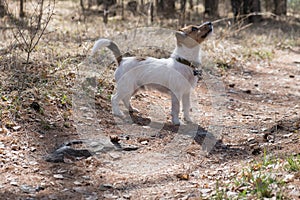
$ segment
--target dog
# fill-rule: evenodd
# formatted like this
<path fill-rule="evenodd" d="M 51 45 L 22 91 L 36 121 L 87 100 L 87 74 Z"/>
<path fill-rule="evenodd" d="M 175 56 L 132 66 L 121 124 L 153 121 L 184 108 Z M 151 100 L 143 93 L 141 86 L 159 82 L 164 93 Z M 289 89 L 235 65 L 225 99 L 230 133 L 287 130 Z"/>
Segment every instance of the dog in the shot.
<path fill-rule="evenodd" d="M 179 115 L 180 109 L 180 103 L 182 100 L 182 104 L 184 119 L 187 123 L 193 123 L 189 115 L 190 107 L 190 97 L 191 89 L 195 87 L 201 73 L 199 68 L 201 64 L 200 49 L 200 44 L 213 32 L 213 26 L 211 22 L 207 22 L 201 25 L 190 25 L 180 29 L 175 33 L 177 43 L 175 49 L 169 58 L 165 58 L 159 59 L 151 57 L 144 58 L 134 57 L 123 57 L 117 45 L 112 41 L 108 39 L 100 39 L 96 41 L 92 49 L 92 55 L 94 55 L 98 49 L 106 47 L 112 51 L 116 59 L 118 66 L 115 72 L 115 78 L 117 85 L 116 93 L 112 97 L 112 112 L 115 116 L 124 117 L 124 113 L 120 110 L 119 105 L 121 99 L 129 112 L 138 112 L 130 103 L 131 97 L 140 89 L 155 89 L 161 92 L 171 94 L 171 109 L 172 123 L 175 125 L 180 125 Z"/>

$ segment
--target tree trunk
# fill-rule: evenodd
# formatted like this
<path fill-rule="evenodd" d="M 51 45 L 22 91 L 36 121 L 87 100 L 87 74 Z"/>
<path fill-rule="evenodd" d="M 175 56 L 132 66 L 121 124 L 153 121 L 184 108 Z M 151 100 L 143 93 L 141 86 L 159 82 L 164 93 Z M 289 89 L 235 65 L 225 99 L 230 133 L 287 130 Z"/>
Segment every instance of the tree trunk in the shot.
<path fill-rule="evenodd" d="M 107 24 L 108 23 L 108 19 L 109 9 L 108 4 L 104 4 L 103 19 L 104 24 Z M 122 18 L 123 16 L 123 11 L 124 13 L 123 9 L 124 11 L 123 0 L 122 2 Z"/>
<path fill-rule="evenodd" d="M 20 13 L 19 14 L 20 18 L 21 18 L 25 17 L 24 8 L 24 0 L 20 0 Z"/>
<path fill-rule="evenodd" d="M 186 6 L 186 2 L 188 1 L 184 0 L 180 0 L 180 8 L 181 12 L 185 11 Z"/>
<path fill-rule="evenodd" d="M 156 7 L 156 12 L 159 13 L 163 12 L 164 8 L 163 0 L 155 0 L 156 2 L 155 1 Z"/>
<path fill-rule="evenodd" d="M 139 7 L 138 5 L 139 9 L 139 12 L 143 13 L 144 11 L 144 0 L 140 0 Z"/>
<path fill-rule="evenodd" d="M 235 21 L 237 20 L 244 19 L 248 17 L 249 22 L 257 22 L 261 20 L 261 16 L 259 15 L 255 15 L 255 13 L 260 13 L 261 11 L 261 7 L 260 0 L 231 0 L 232 9 L 234 16 Z M 249 16 L 247 15 L 251 13 L 253 13 L 253 15 Z"/>
<path fill-rule="evenodd" d="M 37 29 L 39 30 L 41 27 L 42 20 L 43 16 L 43 10 L 44 0 L 40 0 L 40 7 L 38 19 Z"/>
<path fill-rule="evenodd" d="M 184 0 L 180 0 L 180 9 L 179 20 L 179 24 L 181 27 L 185 25 L 186 17 L 186 2 L 188 1 Z"/>
<path fill-rule="evenodd" d="M 286 15 L 287 13 L 287 0 L 274 0 L 275 10 L 276 11 L 274 11 L 276 15 Z"/>
<path fill-rule="evenodd" d="M 205 11 L 204 13 L 211 17 L 218 17 L 218 8 L 219 0 L 205 0 Z"/>
<path fill-rule="evenodd" d="M 254 13 L 255 14 L 249 17 L 249 22 L 259 22 L 261 19 L 261 15 L 255 15 L 256 12 L 257 14 L 261 12 L 261 7 L 260 0 L 252 0 L 250 1 L 249 2 L 249 11 L 250 13 Z"/>
<path fill-rule="evenodd" d="M 193 10 L 194 6 L 193 4 L 193 0 L 189 0 L 189 5 L 191 10 Z"/>
<path fill-rule="evenodd" d="M 164 5 L 163 16 L 168 18 L 170 17 L 174 17 L 176 13 L 175 6 L 175 0 L 162 0 L 162 1 Z"/>
<path fill-rule="evenodd" d="M 267 12 L 273 12 L 274 11 L 274 7 L 273 2 L 272 0 L 265 0 L 265 8 Z"/>
<path fill-rule="evenodd" d="M 0 17 L 5 17 L 3 16 L 7 15 L 7 12 L 5 7 L 2 1 L 3 0 L 0 0 Z"/>
<path fill-rule="evenodd" d="M 157 4 L 156 13 L 159 14 L 163 15 L 163 17 L 167 18 L 174 17 L 176 13 L 175 6 L 175 0 L 156 0 L 156 6 Z"/>
<path fill-rule="evenodd" d="M 147 11 L 148 17 L 148 25 L 151 25 L 153 23 L 154 19 L 154 7 L 153 2 L 150 1 L 149 3 L 150 3 Z"/>

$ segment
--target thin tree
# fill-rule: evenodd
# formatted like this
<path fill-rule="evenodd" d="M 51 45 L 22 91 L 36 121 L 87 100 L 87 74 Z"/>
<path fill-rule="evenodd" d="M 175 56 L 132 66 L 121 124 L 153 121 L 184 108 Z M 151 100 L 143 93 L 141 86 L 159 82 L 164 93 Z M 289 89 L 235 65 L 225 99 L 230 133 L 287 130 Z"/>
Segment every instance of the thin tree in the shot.
<path fill-rule="evenodd" d="M 204 13 L 211 17 L 218 17 L 219 13 L 218 12 L 218 8 L 219 0 L 205 0 L 204 5 L 205 3 L 204 7 L 205 5 L 205 11 Z"/>
<path fill-rule="evenodd" d="M 28 12 L 27 16 L 21 20 L 17 20 L 17 18 L 12 18 L 12 22 L 17 26 L 13 30 L 14 37 L 21 46 L 22 50 L 26 52 L 27 56 L 26 57 L 25 68 L 30 62 L 30 56 L 38 44 L 40 40 L 44 34 L 47 27 L 54 13 L 55 0 L 49 0 L 47 5 L 44 7 L 44 0 L 39 0 L 32 6 L 33 10 Z M 6 2 L 7 8 L 9 3 Z M 14 14 L 8 13 L 12 16 Z"/>
<path fill-rule="evenodd" d="M 280 15 L 286 15 L 287 13 L 287 0 L 274 0 L 275 11 L 274 11 L 276 15 L 282 16 Z"/>
<path fill-rule="evenodd" d="M 24 0 L 20 0 L 20 4 L 19 17 L 21 18 L 25 17 L 24 6 Z"/>
<path fill-rule="evenodd" d="M 0 17 L 5 17 L 3 16 L 7 15 L 7 11 L 5 6 L 4 5 L 3 1 L 1 0 L 0 1 Z"/>

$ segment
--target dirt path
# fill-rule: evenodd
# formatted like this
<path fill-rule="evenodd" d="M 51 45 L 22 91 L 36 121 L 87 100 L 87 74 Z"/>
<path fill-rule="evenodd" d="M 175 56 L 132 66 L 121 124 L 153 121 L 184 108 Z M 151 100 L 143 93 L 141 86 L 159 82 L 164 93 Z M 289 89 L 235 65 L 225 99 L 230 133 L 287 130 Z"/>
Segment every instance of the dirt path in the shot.
<path fill-rule="evenodd" d="M 216 101 L 216 94 L 213 90 L 217 88 L 207 85 L 211 79 L 204 77 L 203 81 L 199 83 L 193 95 L 193 120 L 199 124 L 185 125 L 178 128 L 171 125 L 168 114 L 170 105 L 169 98 L 157 92 L 144 92 L 139 94 L 133 99 L 133 103 L 142 113 L 133 118 L 136 123 L 122 121 L 112 118 L 110 111 L 110 103 L 106 101 L 99 101 L 100 110 L 96 114 L 100 130 L 89 135 L 70 129 L 61 128 L 47 131 L 37 139 L 31 140 L 35 145 L 20 141 L 15 134 L 19 134 L 17 126 L 14 131 L 2 130 L 1 148 L 4 173 L 1 180 L 0 187 L 7 199 L 26 198 L 31 197 L 35 199 L 59 199 L 63 198 L 72 199 L 122 199 L 188 199 L 200 197 L 207 198 L 216 195 L 216 182 L 230 182 L 240 174 L 242 169 L 254 160 L 260 160 L 265 152 L 278 158 L 284 155 L 299 154 L 299 120 L 300 70 L 298 62 L 299 55 L 286 51 L 277 51 L 273 62 L 251 63 L 245 70 L 230 69 L 221 77 L 213 76 L 222 82 L 221 98 Z M 72 158 L 64 158 L 65 164 L 54 164 L 45 162 L 44 157 L 48 153 L 42 150 L 44 144 L 52 143 L 54 147 L 71 138 L 75 132 L 74 138 L 89 139 L 86 147 L 97 153 L 93 157 L 77 161 Z M 208 132 L 215 134 L 215 138 L 207 137 L 208 141 L 212 141 L 213 149 L 208 153 L 203 150 L 203 134 Z M 294 188 L 284 191 L 286 195 L 295 199 L 300 189 L 297 178 L 289 184 Z M 109 138 L 113 136 L 120 138 L 119 144 L 131 147 L 138 147 L 127 150 L 116 149 Z M 227 194 L 236 196 L 237 190 L 227 189 Z M 210 71 L 205 76 L 210 77 Z"/>
<path fill-rule="evenodd" d="M 116 134 L 115 129 L 121 129 L 121 137 L 128 137 L 126 142 L 140 147 L 137 151 L 127 152 L 111 152 L 104 156 L 99 154 L 100 160 L 108 159 L 105 165 L 97 170 L 102 174 L 106 174 L 106 182 L 114 185 L 114 187 L 119 188 L 118 192 L 113 192 L 109 195 L 116 196 L 125 193 L 134 199 L 139 198 L 159 197 L 170 198 L 186 198 L 194 196 L 205 195 L 215 190 L 216 180 L 225 180 L 236 175 L 240 168 L 258 155 L 262 155 L 264 150 L 275 155 L 299 153 L 299 137 L 297 132 L 291 136 L 284 136 L 290 131 L 299 130 L 299 117 L 300 71 L 299 64 L 294 63 L 299 59 L 298 54 L 293 54 L 286 52 L 276 52 L 278 58 L 271 63 L 253 63 L 244 70 L 230 70 L 223 79 L 225 87 L 226 96 L 223 100 L 222 116 L 220 137 L 215 148 L 208 157 L 203 152 L 201 147 L 193 139 L 199 127 L 192 125 L 182 128 L 174 132 L 165 127 L 160 126 L 155 130 L 148 126 L 138 127 L 134 125 L 128 129 L 121 127 L 114 127 L 106 134 Z M 201 108 L 201 115 L 193 116 L 202 128 L 208 129 L 214 119 L 208 111 L 217 108 L 213 108 L 211 93 L 204 83 L 200 83 L 196 90 L 196 100 L 201 106 L 195 105 Z M 147 93 L 133 103 L 143 112 L 147 113 L 156 102 L 163 101 L 158 108 L 167 113 L 169 106 L 166 98 L 154 93 Z M 181 175 L 190 175 L 188 181 L 183 181 Z M 270 131 L 274 132 L 274 138 L 266 138 Z M 270 130 L 275 127 L 277 125 L 277 130 Z"/>

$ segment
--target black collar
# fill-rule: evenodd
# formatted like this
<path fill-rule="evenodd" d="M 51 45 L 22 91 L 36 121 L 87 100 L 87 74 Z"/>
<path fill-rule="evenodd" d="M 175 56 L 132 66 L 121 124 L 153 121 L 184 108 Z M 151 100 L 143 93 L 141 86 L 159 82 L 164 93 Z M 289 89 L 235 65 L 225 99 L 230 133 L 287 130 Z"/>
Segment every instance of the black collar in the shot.
<path fill-rule="evenodd" d="M 193 70 L 193 75 L 195 76 L 199 76 L 200 78 L 202 74 L 202 70 L 198 69 L 198 66 L 201 64 L 198 64 L 196 65 L 189 61 L 183 58 L 177 57 L 176 60 L 177 61 L 182 64 L 186 65 L 192 68 Z"/>
<path fill-rule="evenodd" d="M 177 61 L 194 69 L 197 69 L 199 67 L 195 65 L 191 62 L 183 58 L 177 57 L 176 60 Z"/>

